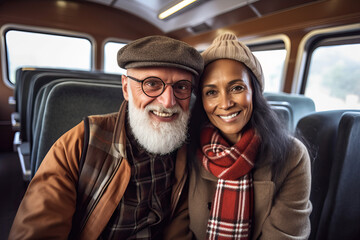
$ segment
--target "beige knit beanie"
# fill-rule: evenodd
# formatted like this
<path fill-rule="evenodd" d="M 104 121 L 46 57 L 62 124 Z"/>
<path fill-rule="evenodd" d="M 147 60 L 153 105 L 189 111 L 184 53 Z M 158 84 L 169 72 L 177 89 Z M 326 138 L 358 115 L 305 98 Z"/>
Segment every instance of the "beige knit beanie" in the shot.
<path fill-rule="evenodd" d="M 237 38 L 234 34 L 230 33 L 224 33 L 216 38 L 208 48 L 203 52 L 201 54 L 204 60 L 205 66 L 214 61 L 220 59 L 230 59 L 238 61 L 246 65 L 253 73 L 257 79 L 263 92 L 264 88 L 264 78 L 262 69 L 260 63 L 247 46 L 241 42 L 239 42 Z"/>

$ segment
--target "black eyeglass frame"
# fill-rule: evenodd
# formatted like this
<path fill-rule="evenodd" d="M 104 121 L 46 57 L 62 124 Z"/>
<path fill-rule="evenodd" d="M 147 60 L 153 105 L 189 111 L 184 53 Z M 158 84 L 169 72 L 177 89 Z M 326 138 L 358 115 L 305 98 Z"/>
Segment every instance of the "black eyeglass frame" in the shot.
<path fill-rule="evenodd" d="M 154 98 L 158 97 L 165 91 L 166 85 L 168 85 L 172 87 L 174 91 L 173 85 L 183 81 L 191 83 L 190 84 L 191 88 L 189 96 L 185 98 L 180 98 L 176 96 L 175 91 L 174 92 L 175 99 L 176 98 L 180 100 L 184 100 L 187 99 L 191 97 L 191 93 L 193 92 L 194 87 L 191 81 L 187 80 L 182 80 L 175 82 L 177 83 L 169 84 L 165 83 L 161 78 L 152 76 L 146 78 L 142 80 L 136 78 L 128 75 L 124 75 L 128 78 L 137 82 L 141 83 L 141 88 L 144 94 L 149 97 Z M 163 83 L 163 88 L 160 94 L 159 94 L 155 96 L 151 96 L 146 93 L 143 87 L 143 83 L 149 78 L 153 78 L 158 79 Z"/>

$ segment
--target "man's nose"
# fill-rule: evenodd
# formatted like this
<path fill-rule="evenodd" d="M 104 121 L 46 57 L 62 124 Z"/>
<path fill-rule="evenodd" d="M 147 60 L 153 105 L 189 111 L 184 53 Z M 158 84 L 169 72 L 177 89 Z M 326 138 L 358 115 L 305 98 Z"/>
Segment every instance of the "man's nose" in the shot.
<path fill-rule="evenodd" d="M 166 108 L 170 108 L 174 106 L 175 106 L 176 102 L 176 97 L 175 99 L 174 92 L 172 86 L 168 85 L 164 87 L 166 88 L 165 89 L 164 92 L 158 97 L 158 101 Z"/>

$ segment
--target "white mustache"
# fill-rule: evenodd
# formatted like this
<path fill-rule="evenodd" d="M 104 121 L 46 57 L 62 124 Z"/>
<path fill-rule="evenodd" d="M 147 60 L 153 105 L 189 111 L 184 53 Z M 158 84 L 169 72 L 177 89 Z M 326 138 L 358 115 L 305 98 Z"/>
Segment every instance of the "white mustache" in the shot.
<path fill-rule="evenodd" d="M 174 107 L 170 108 L 165 108 L 164 106 L 155 104 L 150 104 L 145 107 L 145 110 L 149 112 L 150 111 L 154 111 L 162 113 L 171 114 L 169 115 L 180 113 L 178 112 L 182 111 L 182 110 L 179 105 L 175 105 Z"/>

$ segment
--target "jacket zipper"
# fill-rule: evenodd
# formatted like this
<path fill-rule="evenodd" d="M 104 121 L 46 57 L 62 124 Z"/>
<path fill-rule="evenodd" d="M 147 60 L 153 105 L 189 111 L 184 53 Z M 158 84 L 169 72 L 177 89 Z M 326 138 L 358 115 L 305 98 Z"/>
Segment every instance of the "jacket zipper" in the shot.
<path fill-rule="evenodd" d="M 179 201 L 180 197 L 182 193 L 183 188 L 185 184 L 186 180 L 188 174 L 186 170 L 185 171 L 183 177 L 182 177 L 178 187 L 178 191 L 176 191 L 175 190 L 174 195 L 176 195 L 176 199 L 175 197 L 172 205 L 171 218 L 172 218 L 175 212 L 176 207 Z"/>

